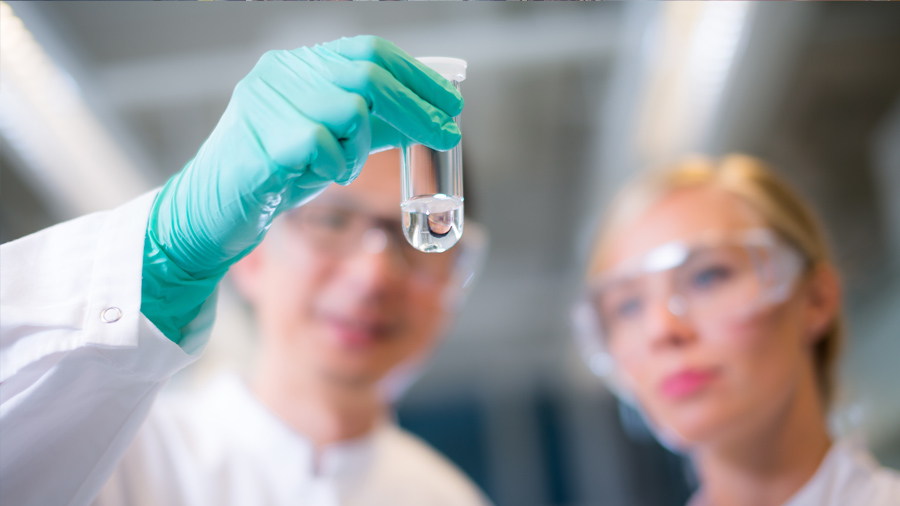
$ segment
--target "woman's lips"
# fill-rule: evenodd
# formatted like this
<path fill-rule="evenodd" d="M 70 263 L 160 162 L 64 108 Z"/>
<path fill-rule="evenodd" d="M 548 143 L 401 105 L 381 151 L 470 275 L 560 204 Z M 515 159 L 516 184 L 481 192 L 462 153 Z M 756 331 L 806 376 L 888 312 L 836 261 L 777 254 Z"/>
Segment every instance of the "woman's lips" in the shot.
<path fill-rule="evenodd" d="M 703 389 L 718 376 L 718 371 L 714 369 L 688 369 L 676 373 L 666 377 L 661 384 L 660 389 L 664 396 L 675 399 L 681 399 L 692 395 Z"/>

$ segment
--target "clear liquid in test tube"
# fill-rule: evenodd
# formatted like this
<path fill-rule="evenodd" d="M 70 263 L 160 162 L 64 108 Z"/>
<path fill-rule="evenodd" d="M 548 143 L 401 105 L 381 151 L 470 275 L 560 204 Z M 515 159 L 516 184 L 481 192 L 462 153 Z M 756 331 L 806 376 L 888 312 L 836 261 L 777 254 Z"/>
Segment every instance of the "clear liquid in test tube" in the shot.
<path fill-rule="evenodd" d="M 403 227 L 406 240 L 419 251 L 439 253 L 446 251 L 459 240 L 463 232 L 464 219 L 462 165 L 462 142 L 448 151 L 434 150 L 423 145 L 412 143 L 403 146 L 401 158 Z M 457 90 L 466 76 L 466 60 L 442 57 L 424 57 L 417 59 L 451 81 Z M 454 120 L 460 128 L 460 119 L 458 115 Z"/>

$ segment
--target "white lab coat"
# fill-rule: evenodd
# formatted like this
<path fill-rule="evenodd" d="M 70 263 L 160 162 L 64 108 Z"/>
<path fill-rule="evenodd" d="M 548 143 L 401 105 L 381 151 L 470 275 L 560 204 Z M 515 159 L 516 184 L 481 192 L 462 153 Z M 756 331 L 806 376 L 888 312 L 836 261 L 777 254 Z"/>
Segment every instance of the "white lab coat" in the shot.
<path fill-rule="evenodd" d="M 811 479 L 782 506 L 900 506 L 900 473 L 880 466 L 858 440 L 849 438 L 835 442 Z M 692 506 L 714 506 L 703 498 L 701 494 L 697 494 L 688 504 Z"/>
<path fill-rule="evenodd" d="M 179 346 L 173 343 L 139 312 L 144 233 L 154 194 L 148 194 L 114 210 L 85 216 L 0 246 L 0 504 L 22 506 L 89 505 L 110 479 L 101 499 L 108 504 L 242 504 L 336 504 L 335 499 L 362 499 L 347 491 L 357 485 L 372 493 L 370 504 L 476 504 L 480 499 L 477 490 L 443 459 L 392 425 L 381 426 L 372 436 L 329 453 L 316 476 L 335 476 L 332 481 L 312 479 L 301 436 L 290 434 L 244 396 L 240 416 L 248 425 L 242 433 L 234 420 L 217 419 L 215 403 L 222 394 L 210 393 L 205 402 L 213 411 L 179 414 L 166 405 L 153 408 L 158 393 L 174 373 L 194 361 L 204 349 L 214 317 L 215 297 L 211 297 Z M 152 408 L 150 424 L 141 428 Z"/>
<path fill-rule="evenodd" d="M 136 505 L 156 506 L 207 505 L 212 506 L 293 505 L 475 506 L 487 503 L 470 481 L 444 458 L 391 422 L 385 420 L 371 434 L 357 440 L 331 446 L 316 454 L 310 441 L 287 426 L 261 403 L 235 375 L 220 376 L 199 393 L 160 399 L 95 502 L 95 506 Z"/>

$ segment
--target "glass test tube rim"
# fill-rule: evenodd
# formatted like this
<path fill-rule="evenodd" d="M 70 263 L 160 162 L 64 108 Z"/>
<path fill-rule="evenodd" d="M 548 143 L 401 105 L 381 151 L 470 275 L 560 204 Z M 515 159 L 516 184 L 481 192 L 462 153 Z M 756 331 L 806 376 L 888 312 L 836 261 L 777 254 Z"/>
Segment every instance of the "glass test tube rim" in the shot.
<path fill-rule="evenodd" d="M 446 150 L 435 150 L 425 147 L 430 153 L 450 153 L 451 161 L 450 166 L 441 163 L 440 167 L 449 167 L 450 179 L 443 179 L 433 187 L 435 191 L 422 192 L 417 186 L 417 175 L 411 172 L 414 149 L 417 143 L 404 143 L 402 159 L 403 200 L 400 207 L 403 211 L 404 230 L 407 241 L 415 248 L 425 252 L 440 252 L 445 251 L 457 243 L 462 234 L 464 221 L 463 216 L 464 197 L 462 189 L 461 145 Z M 466 79 L 467 61 L 458 58 L 446 57 L 422 57 L 416 59 L 451 82 L 458 91 L 460 83 Z M 460 125 L 460 119 L 458 115 L 453 118 L 456 124 Z M 439 209 L 434 208 L 434 203 L 439 203 Z"/>

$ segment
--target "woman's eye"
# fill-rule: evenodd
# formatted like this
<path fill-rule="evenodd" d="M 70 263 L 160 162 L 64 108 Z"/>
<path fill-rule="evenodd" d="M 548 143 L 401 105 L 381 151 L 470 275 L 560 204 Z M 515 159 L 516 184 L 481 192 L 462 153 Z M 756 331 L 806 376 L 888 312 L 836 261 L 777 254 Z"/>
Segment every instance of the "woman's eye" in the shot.
<path fill-rule="evenodd" d="M 628 318 L 636 316 L 640 312 L 642 305 L 640 299 L 636 297 L 632 297 L 619 303 L 616 310 L 616 315 L 620 318 Z"/>
<path fill-rule="evenodd" d="M 608 320 L 613 321 L 621 321 L 630 319 L 636 317 L 640 314 L 643 305 L 640 297 L 636 296 L 628 296 L 608 301 L 603 312 Z"/>
<path fill-rule="evenodd" d="M 701 270 L 693 276 L 692 283 L 695 288 L 705 289 L 712 288 L 723 282 L 727 281 L 731 277 L 732 273 L 730 268 L 723 266 L 714 266 Z"/>

